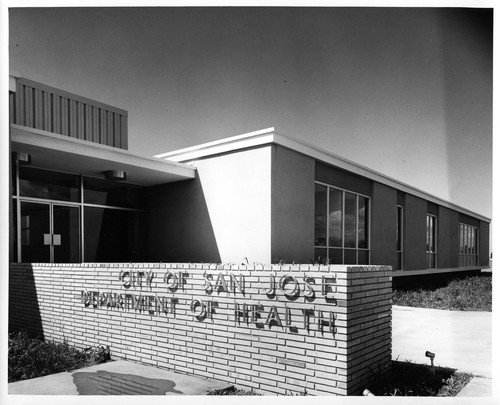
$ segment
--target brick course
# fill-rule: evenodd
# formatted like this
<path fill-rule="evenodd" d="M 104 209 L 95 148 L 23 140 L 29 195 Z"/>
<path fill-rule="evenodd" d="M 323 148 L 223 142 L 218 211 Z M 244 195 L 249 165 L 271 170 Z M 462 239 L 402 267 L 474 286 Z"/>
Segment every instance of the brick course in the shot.
<path fill-rule="evenodd" d="M 391 308 L 392 280 L 390 268 L 382 266 L 314 266 L 304 265 L 282 266 L 243 266 L 204 264 L 134 263 L 127 264 L 88 263 L 84 264 L 11 264 L 9 282 L 9 327 L 11 331 L 25 329 L 42 334 L 45 339 L 67 342 L 80 348 L 99 345 L 110 346 L 113 357 L 127 359 L 182 373 L 196 374 L 275 394 L 301 393 L 305 390 L 314 395 L 358 395 L 376 379 L 378 373 L 390 372 L 391 358 Z M 278 288 L 269 290 L 271 280 Z M 207 279 L 212 288 L 204 289 Z"/>

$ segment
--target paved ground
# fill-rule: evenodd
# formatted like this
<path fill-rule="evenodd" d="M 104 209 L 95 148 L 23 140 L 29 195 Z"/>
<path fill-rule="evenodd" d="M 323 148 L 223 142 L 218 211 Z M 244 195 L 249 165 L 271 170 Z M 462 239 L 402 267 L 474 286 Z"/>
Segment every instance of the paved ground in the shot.
<path fill-rule="evenodd" d="M 469 383 L 456 397 L 488 397 L 492 396 L 492 380 L 487 378 L 474 377 Z"/>
<path fill-rule="evenodd" d="M 122 360 L 117 360 L 83 369 L 51 375 L 39 378 L 12 383 L 8 384 L 8 394 L 41 395 L 111 395 L 115 394 L 136 395 L 205 395 L 209 390 L 227 388 L 228 384 L 223 382 L 194 376 L 189 376 L 134 363 Z"/>
<path fill-rule="evenodd" d="M 430 360 L 425 357 L 425 352 L 430 351 L 436 354 L 434 362 L 436 366 L 450 367 L 469 372 L 479 376 L 492 378 L 492 312 L 470 312 L 450 311 L 393 306 L 393 359 L 407 360 L 424 364 L 430 364 Z"/>
<path fill-rule="evenodd" d="M 393 360 L 410 361 L 423 364 L 430 364 L 430 360 L 424 355 L 427 350 L 435 354 L 434 365 L 453 368 L 461 371 L 472 373 L 476 376 L 458 396 L 475 397 L 487 397 L 492 395 L 492 312 L 469 312 L 451 311 L 393 306 Z"/>
<path fill-rule="evenodd" d="M 430 364 L 430 360 L 424 356 L 426 351 L 435 352 L 435 365 L 453 368 L 483 377 L 473 379 L 460 396 L 492 396 L 492 312 L 458 312 L 393 306 L 393 359 L 406 360 L 422 364 Z M 219 389 L 227 387 L 227 383 L 194 376 L 188 376 L 125 361 L 119 360 L 84 369 L 8 384 L 8 394 L 42 395 L 46 394 L 59 395 L 112 394 L 120 392 L 129 394 L 156 395 L 203 395 L 211 389 Z"/>

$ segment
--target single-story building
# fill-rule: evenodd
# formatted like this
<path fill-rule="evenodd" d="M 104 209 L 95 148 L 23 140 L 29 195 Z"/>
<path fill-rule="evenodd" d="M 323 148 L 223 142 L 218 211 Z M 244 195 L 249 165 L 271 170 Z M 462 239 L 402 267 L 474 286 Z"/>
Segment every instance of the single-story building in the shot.
<path fill-rule="evenodd" d="M 12 262 L 63 263 L 96 262 L 136 262 L 273 263 L 371 264 L 392 266 L 394 276 L 475 270 L 489 267 L 489 233 L 490 219 L 314 146 L 288 138 L 270 128 L 147 158 L 127 152 L 127 111 L 22 78 L 11 77 L 10 96 L 11 199 L 10 212 L 10 257 Z"/>

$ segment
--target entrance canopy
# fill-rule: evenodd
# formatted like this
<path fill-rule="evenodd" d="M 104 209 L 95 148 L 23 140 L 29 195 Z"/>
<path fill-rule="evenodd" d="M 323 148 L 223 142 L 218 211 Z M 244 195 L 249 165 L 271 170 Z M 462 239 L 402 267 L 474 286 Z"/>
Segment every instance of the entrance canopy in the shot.
<path fill-rule="evenodd" d="M 196 169 L 191 166 L 180 163 L 141 157 L 123 150 L 27 127 L 11 124 L 11 152 L 23 152 L 31 155 L 31 163 L 32 167 L 47 168 L 58 171 L 79 174 L 86 176 L 104 178 L 104 172 L 117 170 L 126 172 L 127 183 L 145 186 L 151 186 L 194 178 Z"/>

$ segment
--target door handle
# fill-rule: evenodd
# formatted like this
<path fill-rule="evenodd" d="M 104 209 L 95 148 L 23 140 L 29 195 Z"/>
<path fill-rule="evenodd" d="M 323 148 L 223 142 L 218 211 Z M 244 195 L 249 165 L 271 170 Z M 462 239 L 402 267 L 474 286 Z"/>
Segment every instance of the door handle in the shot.
<path fill-rule="evenodd" d="M 61 235 L 59 234 L 44 234 L 44 245 L 60 246 L 61 244 Z"/>
<path fill-rule="evenodd" d="M 43 235 L 44 239 L 44 245 L 51 245 L 52 243 L 52 235 L 50 234 L 45 234 Z"/>
<path fill-rule="evenodd" d="M 59 234 L 53 234 L 52 237 L 52 244 L 55 246 L 60 246 L 61 244 L 61 235 Z"/>

